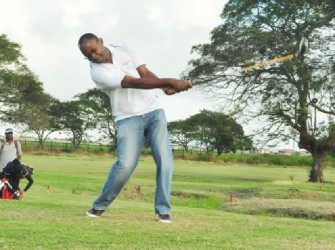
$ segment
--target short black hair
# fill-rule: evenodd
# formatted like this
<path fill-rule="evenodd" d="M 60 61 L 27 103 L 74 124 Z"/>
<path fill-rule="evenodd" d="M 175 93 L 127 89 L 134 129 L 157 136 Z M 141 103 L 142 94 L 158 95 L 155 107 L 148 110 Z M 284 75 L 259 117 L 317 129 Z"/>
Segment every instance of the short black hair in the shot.
<path fill-rule="evenodd" d="M 85 33 L 87 34 L 83 34 L 80 38 L 78 42 L 78 46 L 80 47 L 83 43 L 86 39 L 87 40 L 93 39 L 97 41 L 100 39 L 94 34 L 92 33 Z"/>

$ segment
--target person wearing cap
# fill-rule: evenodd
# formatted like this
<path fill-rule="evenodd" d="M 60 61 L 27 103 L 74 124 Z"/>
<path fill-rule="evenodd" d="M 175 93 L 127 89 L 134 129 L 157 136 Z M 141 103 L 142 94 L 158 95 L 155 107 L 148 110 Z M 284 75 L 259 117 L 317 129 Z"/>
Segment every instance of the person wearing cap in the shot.
<path fill-rule="evenodd" d="M 5 140 L 1 141 L 0 156 L 0 173 L 1 173 L 7 164 L 7 163 L 16 159 L 20 161 L 21 161 L 22 156 L 22 152 L 21 145 L 19 141 L 14 139 L 13 134 L 14 131 L 13 128 L 7 128 L 5 131 Z"/>

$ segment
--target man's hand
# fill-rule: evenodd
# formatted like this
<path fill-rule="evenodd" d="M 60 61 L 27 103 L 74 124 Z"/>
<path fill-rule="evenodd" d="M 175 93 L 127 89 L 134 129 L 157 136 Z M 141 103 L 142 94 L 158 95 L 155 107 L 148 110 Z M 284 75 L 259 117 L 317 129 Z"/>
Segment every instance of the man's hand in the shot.
<path fill-rule="evenodd" d="M 164 93 L 167 95 L 172 95 L 178 92 L 173 88 L 171 87 L 165 87 L 167 88 L 163 88 Z"/>
<path fill-rule="evenodd" d="M 19 190 L 20 201 L 21 200 L 23 200 L 25 196 L 25 192 L 23 190 Z"/>
<path fill-rule="evenodd" d="M 179 92 L 187 90 L 190 88 L 192 88 L 192 84 L 186 81 L 177 79 L 172 79 L 172 85 L 174 86 L 168 87 L 164 87 L 162 88 L 166 95 L 172 95 Z M 155 74 L 148 69 L 145 65 L 141 65 L 141 66 L 137 68 L 138 73 L 140 74 L 141 78 L 146 77 L 154 78 L 159 79 Z"/>
<path fill-rule="evenodd" d="M 177 93 L 183 91 L 185 91 L 191 88 L 192 88 L 192 84 L 190 82 L 183 80 L 179 80 L 177 79 L 172 82 L 172 87 L 176 92 Z"/>
<path fill-rule="evenodd" d="M 167 87 L 163 88 L 163 91 L 168 95 L 172 95 L 189 89 L 192 88 L 192 84 L 188 82 L 183 80 L 178 80 L 176 79 L 172 82 L 173 86 L 174 87 Z"/>

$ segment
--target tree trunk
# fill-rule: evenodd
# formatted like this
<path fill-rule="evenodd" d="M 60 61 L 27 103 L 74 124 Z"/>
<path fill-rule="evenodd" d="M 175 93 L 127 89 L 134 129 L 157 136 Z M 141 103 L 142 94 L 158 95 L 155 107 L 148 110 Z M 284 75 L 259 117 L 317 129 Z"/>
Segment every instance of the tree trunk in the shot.
<path fill-rule="evenodd" d="M 324 182 L 323 173 L 323 164 L 327 154 L 319 153 L 313 153 L 312 156 L 313 156 L 313 160 L 312 167 L 310 171 L 309 181 L 312 182 Z"/>

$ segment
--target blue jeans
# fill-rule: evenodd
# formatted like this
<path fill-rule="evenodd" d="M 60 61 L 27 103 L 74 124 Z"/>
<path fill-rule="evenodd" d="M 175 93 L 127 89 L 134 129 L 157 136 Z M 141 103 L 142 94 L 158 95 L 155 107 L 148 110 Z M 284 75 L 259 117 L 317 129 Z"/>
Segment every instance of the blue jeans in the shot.
<path fill-rule="evenodd" d="M 170 202 L 170 190 L 173 168 L 173 157 L 170 145 L 165 114 L 161 108 L 143 115 L 132 117 L 117 121 L 117 160 L 113 165 L 110 171 L 100 196 L 93 204 L 93 208 L 99 210 L 104 210 L 110 205 L 120 192 L 133 172 L 137 165 L 141 154 L 145 137 L 150 145 L 157 169 L 156 176 L 155 211 L 156 214 L 169 214 L 171 209 Z"/>

